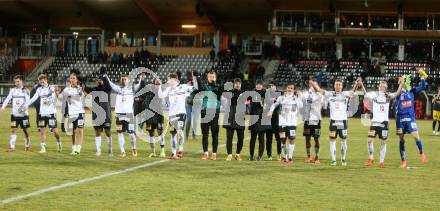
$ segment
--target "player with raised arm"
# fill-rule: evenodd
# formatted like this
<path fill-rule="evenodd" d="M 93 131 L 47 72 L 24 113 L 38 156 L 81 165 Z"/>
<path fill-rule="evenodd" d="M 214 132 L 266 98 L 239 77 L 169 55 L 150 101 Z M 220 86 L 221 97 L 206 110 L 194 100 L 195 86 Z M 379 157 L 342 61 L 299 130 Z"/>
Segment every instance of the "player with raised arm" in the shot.
<path fill-rule="evenodd" d="M 428 76 L 421 68 L 419 71 L 420 78 L 420 82 L 418 86 L 414 88 L 411 87 L 411 75 L 404 75 L 404 86 L 402 92 L 397 97 L 396 108 L 397 111 L 396 116 L 396 133 L 399 137 L 400 141 L 399 143 L 399 147 L 401 159 L 400 168 L 407 168 L 406 158 L 405 141 L 404 136 L 407 132 L 414 138 L 419 152 L 419 158 L 421 162 L 425 163 L 427 159 L 423 151 L 422 142 L 418 130 L 415 118 L 414 106 L 415 96 L 427 89 L 427 84 L 426 80 Z"/>
<path fill-rule="evenodd" d="M 302 92 L 303 98 L 303 118 L 304 122 L 303 135 L 306 141 L 306 149 L 307 157 L 305 161 L 307 163 L 312 163 L 319 164 L 320 162 L 319 156 L 320 148 L 320 142 L 319 140 L 321 132 L 321 112 L 324 101 L 324 96 L 319 92 L 318 92 L 313 88 L 311 83 L 315 81 L 307 81 L 307 89 Z M 315 144 L 314 148 L 315 150 L 315 156 L 312 160 L 311 153 L 311 138 L 313 137 Z"/>
<path fill-rule="evenodd" d="M 71 136 L 73 145 L 71 155 L 76 155 L 80 154 L 83 142 L 84 136 L 84 123 L 85 119 L 84 100 L 83 88 L 78 78 L 79 73 L 73 71 L 70 75 L 69 80 L 71 85 L 64 88 L 61 94 L 68 100 L 66 100 L 68 108 L 68 124 L 66 129 L 73 132 Z"/>
<path fill-rule="evenodd" d="M 299 92 L 295 92 L 295 84 L 288 84 L 286 90 L 286 91 L 283 95 L 278 97 L 276 102 L 270 107 L 270 110 L 267 115 L 272 116 L 274 111 L 277 106 L 280 106 L 279 115 L 279 130 L 281 141 L 281 152 L 283 156 L 281 161 L 288 163 L 293 163 L 294 151 L 295 147 L 296 129 L 297 123 L 299 116 L 299 111 L 303 105 L 301 97 Z M 290 140 L 288 149 L 286 145 L 287 144 L 286 139 Z"/>
<path fill-rule="evenodd" d="M 279 135 L 279 128 L 276 126 L 279 125 L 279 110 L 280 106 L 277 106 L 273 112 L 276 115 L 272 115 L 271 119 L 271 123 L 272 127 L 265 131 L 266 145 L 267 160 L 269 161 L 273 160 L 272 153 L 272 145 L 273 137 L 275 136 L 276 147 L 277 153 L 277 159 L 279 162 L 282 158 L 281 157 L 281 139 Z M 275 103 L 277 99 L 281 94 L 280 92 L 277 92 L 277 88 L 275 84 L 272 82 L 268 84 L 267 83 L 266 92 L 269 101 L 270 100 L 273 103 Z"/>
<path fill-rule="evenodd" d="M 244 92 L 241 89 L 241 80 L 237 77 L 233 82 L 232 90 L 230 90 L 232 96 L 228 99 L 226 99 L 225 114 L 228 112 L 228 115 L 224 115 L 224 124 L 223 126 L 226 130 L 226 140 L 227 156 L 226 161 L 231 161 L 233 158 L 232 152 L 234 131 L 237 133 L 237 145 L 235 157 L 235 160 L 241 161 L 242 159 L 240 155 L 243 146 L 245 125 L 244 127 L 245 109 L 240 110 L 239 104 L 243 105 L 242 109 L 244 107 L 245 101 L 239 102 L 240 95 Z"/>
<path fill-rule="evenodd" d="M 40 109 L 40 98 L 38 97 L 36 101 L 35 100 L 33 104 L 32 105 L 34 106 L 36 115 L 35 122 L 37 126 L 37 128 L 39 123 Z M 41 88 L 41 84 L 38 82 L 37 82 L 30 91 L 30 95 L 28 96 L 32 96 L 35 95 L 36 91 L 40 86 Z M 39 128 L 38 129 L 38 131 L 40 131 Z"/>
<path fill-rule="evenodd" d="M 68 106 L 67 99 L 64 95 L 62 99 L 61 112 L 62 116 L 61 123 L 61 132 L 66 132 L 66 126 L 65 124 L 68 119 Z M 71 87 L 70 79 L 70 75 L 68 78 L 67 76 L 65 83 L 65 87 Z M 72 146 L 73 148 L 73 144 L 72 142 Z"/>
<path fill-rule="evenodd" d="M 1 115 L 10 101 L 11 101 L 12 105 L 11 120 L 11 134 L 9 144 L 8 152 L 15 152 L 16 148 L 15 146 L 17 137 L 16 133 L 18 127 L 21 127 L 25 136 L 25 151 L 30 151 L 30 139 L 29 134 L 27 129 L 30 127 L 28 110 L 25 106 L 28 102 L 30 97 L 29 96 L 29 90 L 23 87 L 23 79 L 21 75 L 17 75 L 14 77 L 15 87 L 10 89 L 10 91 L 3 104 L 0 111 Z"/>
<path fill-rule="evenodd" d="M 381 139 L 379 167 L 384 169 L 384 162 L 386 154 L 386 142 L 388 137 L 389 123 L 389 115 L 390 101 L 400 94 L 402 90 L 403 86 L 403 78 L 399 78 L 399 87 L 397 91 L 392 93 L 387 92 L 388 85 L 386 81 L 379 81 L 378 91 L 367 92 L 365 88 L 362 83 L 360 85 L 365 95 L 365 99 L 367 99 L 371 102 L 372 108 L 371 109 L 373 117 L 371 121 L 370 129 L 368 135 L 368 149 L 369 157 L 365 165 L 369 166 L 373 165 L 374 161 L 374 146 L 373 142 L 375 137 L 377 136 Z"/>
<path fill-rule="evenodd" d="M 223 93 L 224 89 L 223 85 L 217 81 L 217 73 L 213 70 L 209 70 L 207 73 L 207 82 L 203 84 L 200 77 L 196 77 L 194 80 L 195 84 L 194 85 L 198 91 L 202 91 L 207 94 L 202 97 L 201 114 L 201 119 L 206 119 L 207 115 L 209 120 L 205 120 L 205 122 L 201 122 L 202 138 L 202 143 L 203 153 L 202 160 L 208 160 L 208 156 L 209 134 L 211 130 L 212 144 L 212 152 L 210 160 L 217 160 L 218 141 L 219 129 L 219 119 L 221 103 L 221 97 Z M 213 118 L 208 117 L 212 113 Z M 194 97 L 198 97 L 197 95 Z"/>
<path fill-rule="evenodd" d="M 85 87 L 84 91 L 88 94 L 91 94 L 94 101 L 92 104 L 92 117 L 93 125 L 95 132 L 95 137 L 96 155 L 99 156 L 101 155 L 101 141 L 102 143 L 101 134 L 103 130 L 106 136 L 106 140 L 108 147 L 108 155 L 111 156 L 113 155 L 112 145 L 111 126 L 112 119 L 111 110 L 111 93 L 112 89 L 109 85 L 104 83 L 103 77 L 98 77 L 95 79 L 96 85 L 95 87 Z M 104 121 L 98 121 L 98 115 L 104 115 Z M 98 107 L 102 108 L 104 113 L 97 113 L 102 111 Z M 101 96 L 105 99 L 100 99 Z M 100 68 L 105 68 L 104 66 Z"/>
<path fill-rule="evenodd" d="M 145 86 L 146 88 L 145 98 L 143 102 L 143 108 L 148 110 L 152 112 L 152 116 L 151 116 L 145 120 L 146 131 L 147 130 L 149 134 L 149 140 L 151 151 L 149 157 L 156 157 L 155 140 L 155 132 L 156 130 L 159 141 L 160 149 L 160 157 L 165 158 L 165 144 L 163 130 L 164 116 L 163 118 L 162 100 L 158 97 L 158 92 L 160 84 L 160 80 L 157 78 L 152 79 L 152 83 Z"/>
<path fill-rule="evenodd" d="M 105 77 L 103 79 L 105 86 L 110 86 L 113 92 L 117 93 L 116 98 L 115 104 L 116 122 L 116 128 L 118 136 L 118 141 L 120 149 L 120 157 L 126 157 L 124 132 L 127 132 L 129 134 L 132 151 L 132 155 L 136 157 L 138 155 L 136 146 L 135 125 L 133 113 L 134 95 L 135 89 L 136 91 L 140 84 L 135 84 L 133 88 L 129 84 L 129 79 L 127 75 L 120 75 L 120 85 L 117 85 L 110 81 L 109 77 L 107 75 L 105 70 L 101 70 L 101 74 Z"/>
<path fill-rule="evenodd" d="M 347 139 L 348 117 L 348 107 L 349 99 L 355 95 L 354 91 L 357 87 L 358 81 L 354 84 L 352 90 L 348 91 L 343 91 L 343 83 L 341 79 L 336 79 L 334 83 L 334 91 L 328 91 L 321 89 L 317 83 L 313 81 L 311 83 L 313 87 L 317 92 L 321 92 L 328 101 L 330 105 L 330 123 L 329 127 L 330 151 L 332 160 L 330 166 L 337 166 L 336 155 L 336 140 L 338 136 L 341 138 L 341 163 L 343 167 L 347 165 L 346 157 L 347 149 Z"/>
<path fill-rule="evenodd" d="M 40 130 L 40 144 L 41 148 L 39 153 L 46 153 L 46 140 L 47 136 L 46 127 L 47 125 L 52 133 L 53 132 L 57 142 L 57 151 L 60 152 L 62 151 L 62 144 L 59 133 L 57 128 L 56 109 L 55 105 L 57 98 L 57 87 L 52 85 L 48 84 L 47 76 L 45 74 L 41 74 L 38 78 L 39 82 L 41 86 L 37 89 L 35 93 L 25 107 L 29 107 L 29 105 L 33 104 L 40 97 L 40 103 L 39 110 L 40 112 L 38 116 L 38 126 Z"/>
<path fill-rule="evenodd" d="M 158 90 L 158 95 L 160 98 L 164 98 L 168 97 L 169 101 L 169 124 L 171 127 L 170 134 L 171 132 L 171 149 L 172 153 L 169 159 L 183 158 L 184 154 L 184 147 L 185 137 L 183 129 L 186 118 L 186 109 L 185 105 L 186 99 L 196 88 L 187 84 L 180 84 L 177 73 L 171 73 L 168 75 L 167 86 L 164 91 L 160 86 Z M 177 152 L 177 143 L 178 145 L 177 137 L 177 134 L 179 134 L 180 138 L 179 148 Z"/>
<path fill-rule="evenodd" d="M 256 142 L 258 138 L 259 145 L 257 161 L 261 161 L 264 153 L 265 143 L 264 144 L 265 136 L 265 132 L 271 127 L 270 123 L 271 123 L 270 118 L 268 123 L 263 121 L 263 118 L 267 115 L 268 109 L 269 111 L 271 105 L 268 105 L 271 100 L 272 99 L 266 99 L 266 91 L 263 86 L 264 84 L 263 80 L 257 79 L 255 85 L 255 89 L 253 90 L 257 95 L 253 97 L 249 97 L 248 100 L 250 100 L 249 114 L 257 118 L 257 121 L 253 124 L 248 126 L 251 135 L 250 140 L 249 147 L 250 155 L 249 160 L 255 160 L 254 155 Z"/>

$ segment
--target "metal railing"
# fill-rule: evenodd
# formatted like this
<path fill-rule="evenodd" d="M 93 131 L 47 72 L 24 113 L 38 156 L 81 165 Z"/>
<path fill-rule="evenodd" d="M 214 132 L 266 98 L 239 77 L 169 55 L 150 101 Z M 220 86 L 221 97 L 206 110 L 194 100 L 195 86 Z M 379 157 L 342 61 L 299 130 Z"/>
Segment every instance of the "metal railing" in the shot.
<path fill-rule="evenodd" d="M 243 47 L 245 55 L 252 55 L 257 56 L 262 55 L 262 50 L 263 42 L 261 41 L 250 41 L 252 42 L 245 43 L 244 47 Z"/>

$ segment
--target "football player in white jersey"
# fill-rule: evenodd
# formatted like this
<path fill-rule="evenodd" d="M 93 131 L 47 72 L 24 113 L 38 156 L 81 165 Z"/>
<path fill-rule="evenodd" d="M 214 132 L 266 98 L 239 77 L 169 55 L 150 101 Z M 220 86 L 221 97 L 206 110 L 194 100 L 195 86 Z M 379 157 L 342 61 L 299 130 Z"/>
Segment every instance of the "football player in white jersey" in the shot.
<path fill-rule="evenodd" d="M 373 165 L 374 161 L 374 150 L 373 139 L 377 136 L 381 139 L 380 154 L 380 158 L 379 167 L 384 169 L 384 161 L 386 154 L 386 143 L 388 136 L 388 132 L 389 128 L 388 124 L 389 116 L 390 101 L 400 94 L 403 88 L 403 78 L 399 78 L 399 86 L 398 90 L 394 93 L 387 92 L 388 85 L 386 81 L 380 81 L 378 88 L 378 91 L 367 92 L 365 88 L 362 83 L 360 83 L 366 98 L 372 103 L 368 104 L 373 106 L 369 109 L 371 109 L 373 117 L 371 121 L 371 124 L 368 135 L 368 146 L 369 158 L 365 165 L 369 166 Z"/>
<path fill-rule="evenodd" d="M 183 129 L 186 117 L 186 98 L 194 91 L 197 86 L 196 80 L 194 80 L 195 86 L 190 86 L 187 84 L 179 84 L 178 75 L 174 73 L 169 73 L 167 82 L 168 86 L 164 91 L 161 86 L 159 87 L 158 94 L 159 98 L 164 98 L 168 97 L 169 101 L 169 124 L 171 127 L 170 131 L 171 135 L 171 149 L 172 153 L 169 159 L 183 158 L 184 154 L 184 147 L 185 137 Z M 177 134 L 181 135 L 180 136 L 180 140 L 178 152 L 177 152 Z"/>
<path fill-rule="evenodd" d="M 65 87 L 63 91 L 62 90 L 62 95 L 68 100 L 66 100 L 68 107 L 68 124 L 66 130 L 72 130 L 72 136 L 71 134 L 72 142 L 72 150 L 71 154 L 74 155 L 80 154 L 83 141 L 84 135 L 83 131 L 85 118 L 84 104 L 84 94 L 83 89 L 80 84 L 77 73 L 71 73 L 69 78 L 70 86 Z"/>
<path fill-rule="evenodd" d="M 132 151 L 132 155 L 136 157 L 138 155 L 136 147 L 136 141 L 134 121 L 134 112 L 133 108 L 134 100 L 134 88 L 136 91 L 139 87 L 139 83 L 132 87 L 129 86 L 129 79 L 127 75 L 121 75 L 120 80 L 121 85 L 119 86 L 110 81 L 107 75 L 108 74 L 104 74 L 104 83 L 112 88 L 113 92 L 117 93 L 115 105 L 116 121 L 116 127 L 118 135 L 118 140 L 120 148 L 120 157 L 126 157 L 125 148 L 125 140 L 123 132 L 127 132 L 129 134 Z"/>
<path fill-rule="evenodd" d="M 3 104 L 1 108 L 0 113 L 3 113 L 10 100 L 12 100 L 11 126 L 11 133 L 9 145 L 8 152 L 15 152 L 15 147 L 17 135 L 16 134 L 18 127 L 21 127 L 25 136 L 25 151 L 29 151 L 30 147 L 30 139 L 29 134 L 27 129 L 30 126 L 29 121 L 29 117 L 27 109 L 25 106 L 29 99 L 29 90 L 23 87 L 23 79 L 21 75 L 14 76 L 15 87 L 10 89 L 10 91 Z"/>
<path fill-rule="evenodd" d="M 303 119 L 304 121 L 303 136 L 305 136 L 306 144 L 306 149 L 307 157 L 305 161 L 307 163 L 314 163 L 319 164 L 320 162 L 319 156 L 320 148 L 320 144 L 319 140 L 321 132 L 321 111 L 324 101 L 324 96 L 320 92 L 316 92 L 310 83 L 314 81 L 307 81 L 307 89 L 302 92 L 303 100 Z M 315 156 L 312 160 L 311 153 L 311 139 L 313 136 L 315 143 Z"/>
<path fill-rule="evenodd" d="M 343 84 L 342 80 L 337 79 L 334 83 L 334 87 L 335 91 L 327 91 L 320 88 L 316 82 L 310 82 L 315 90 L 322 93 L 328 101 L 330 106 L 330 124 L 329 128 L 330 150 L 332 160 L 330 166 L 337 166 L 336 155 L 336 140 L 338 136 L 341 138 L 341 157 L 342 167 L 347 165 L 346 159 L 347 145 L 347 131 L 348 115 L 347 111 L 349 99 L 355 95 L 354 90 L 356 90 L 358 84 L 357 80 L 353 87 L 351 91 L 343 91 Z"/>
<path fill-rule="evenodd" d="M 282 158 L 282 162 L 293 163 L 293 158 L 295 146 L 296 130 L 297 123 L 298 119 L 299 109 L 303 107 L 302 98 L 299 91 L 295 93 L 295 86 L 292 84 L 288 84 L 284 95 L 278 97 L 276 102 L 271 106 L 270 110 L 267 115 L 269 116 L 273 115 L 273 112 L 277 106 L 281 106 L 279 112 L 279 129 L 281 141 L 281 153 L 283 154 Z M 286 140 L 287 138 L 289 141 L 289 147 L 287 151 Z"/>
<path fill-rule="evenodd" d="M 46 139 L 47 137 L 46 126 L 48 126 L 50 130 L 54 135 L 57 141 L 57 151 L 60 152 L 62 151 L 62 144 L 59 133 L 57 128 L 56 111 L 56 106 L 55 106 L 57 98 L 57 87 L 52 85 L 48 85 L 47 75 L 41 74 L 38 78 L 39 82 L 41 86 L 37 89 L 35 93 L 30 100 L 26 105 L 26 109 L 35 102 L 40 97 L 40 113 L 38 119 L 38 126 L 40 130 L 40 142 L 41 148 L 40 153 L 46 153 Z"/>

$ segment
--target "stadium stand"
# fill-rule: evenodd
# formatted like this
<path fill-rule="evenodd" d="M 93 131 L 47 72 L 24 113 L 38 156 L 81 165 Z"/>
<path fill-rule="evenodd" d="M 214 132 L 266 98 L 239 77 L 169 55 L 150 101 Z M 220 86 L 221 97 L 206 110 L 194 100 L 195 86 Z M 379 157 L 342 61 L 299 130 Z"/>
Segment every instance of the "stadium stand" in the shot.
<path fill-rule="evenodd" d="M 0 56 L 0 75 L 4 76 L 2 75 L 9 73 L 9 72 L 14 65 L 16 60 L 16 57 L 12 56 Z"/>
<path fill-rule="evenodd" d="M 302 61 L 297 61 L 293 63 L 280 63 L 274 74 L 274 81 L 277 81 L 279 85 L 284 86 L 290 83 L 301 84 L 308 76 L 320 74 L 323 71 L 326 75 L 330 73 L 328 69 L 328 61 L 322 60 L 300 60 Z"/>
<path fill-rule="evenodd" d="M 106 59 L 99 61 L 91 62 L 87 55 L 61 55 L 56 57 L 54 61 L 49 67 L 47 71 L 50 80 L 54 82 L 61 82 L 69 75 L 71 70 L 74 69 L 79 70 L 86 82 L 91 82 L 99 73 L 99 69 L 103 66 L 107 67 L 109 76 L 111 80 L 115 81 L 119 80 L 120 75 L 125 74 L 129 74 L 132 69 L 139 67 L 146 67 L 157 73 L 158 77 L 162 80 L 165 80 L 167 75 L 172 72 L 180 71 L 182 73 L 195 70 L 202 73 L 209 69 L 213 69 L 217 71 L 220 77 L 225 77 L 232 72 L 232 64 L 234 64 L 235 60 L 234 58 L 225 59 L 216 61 L 211 61 L 208 55 L 192 55 L 178 56 L 168 55 L 149 58 L 139 58 L 134 55 L 123 56 L 117 59 L 113 59 L 114 57 L 108 61 Z M 182 74 L 182 81 L 186 80 L 186 74 Z M 152 78 L 148 75 L 147 78 Z"/>
<path fill-rule="evenodd" d="M 314 76 L 319 82 L 323 82 L 325 84 L 329 84 L 329 81 L 333 81 L 337 78 L 341 79 L 345 81 L 351 81 L 355 78 L 360 77 L 363 71 L 362 67 L 359 61 L 349 60 L 343 60 L 339 61 L 339 66 L 331 68 L 331 60 L 300 60 L 293 63 L 281 63 L 276 70 L 274 76 L 274 80 L 279 82 L 279 85 L 283 86 L 289 83 L 294 83 L 301 86 L 302 82 L 311 76 Z"/>
<path fill-rule="evenodd" d="M 430 81 L 437 85 L 440 81 L 439 64 L 433 61 L 429 62 L 425 61 L 390 61 L 378 67 L 380 71 L 371 70 L 369 60 L 340 60 L 336 62 L 329 60 L 299 60 L 292 63 L 286 62 L 281 62 L 274 72 L 273 80 L 278 82 L 279 85 L 284 86 L 288 83 L 294 83 L 300 86 L 307 77 L 312 76 L 320 82 L 326 87 L 331 84 L 337 78 L 345 81 L 345 85 L 359 77 L 363 77 L 366 89 L 375 89 L 380 81 L 388 81 L 391 90 L 394 90 L 397 86 L 397 78 L 405 74 L 409 74 L 416 78 L 417 72 L 416 68 L 423 67 L 430 76 Z M 331 67 L 333 63 L 335 67 Z M 384 71 L 381 73 L 382 68 Z"/>

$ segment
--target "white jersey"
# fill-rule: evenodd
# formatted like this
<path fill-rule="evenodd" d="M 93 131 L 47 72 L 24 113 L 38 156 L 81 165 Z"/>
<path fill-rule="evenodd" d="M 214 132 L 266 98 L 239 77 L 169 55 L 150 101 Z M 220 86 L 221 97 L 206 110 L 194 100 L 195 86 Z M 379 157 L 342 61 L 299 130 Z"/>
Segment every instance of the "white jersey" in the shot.
<path fill-rule="evenodd" d="M 396 96 L 394 95 L 396 94 L 373 91 L 375 92 L 370 92 L 366 93 L 365 98 L 366 98 L 372 102 L 372 110 L 373 116 L 372 123 L 381 123 L 389 120 L 389 113 L 390 101 Z"/>
<path fill-rule="evenodd" d="M 162 92 L 162 87 L 160 87 L 158 91 L 158 96 L 161 98 L 169 97 L 169 115 L 171 116 L 179 114 L 186 114 L 186 98 L 196 89 L 192 86 L 190 86 L 186 84 L 181 84 L 173 88 L 172 87 L 168 87 L 164 90 Z"/>
<path fill-rule="evenodd" d="M 322 106 L 324 101 L 324 97 L 321 93 L 317 92 L 312 89 L 303 92 L 302 94 L 304 110 L 303 119 L 305 121 L 318 121 L 322 119 L 321 112 Z"/>
<path fill-rule="evenodd" d="M 5 109 L 11 99 L 12 99 L 12 115 L 17 117 L 21 117 L 28 116 L 28 112 L 25 106 L 29 102 L 30 98 L 29 94 L 29 90 L 25 88 L 15 88 L 17 87 L 10 89 L 10 91 L 2 106 L 2 109 Z"/>
<path fill-rule="evenodd" d="M 34 95 L 30 100 L 27 105 L 27 107 L 33 103 L 40 97 L 40 111 L 39 111 L 41 116 L 49 116 L 56 113 L 56 105 L 55 107 L 56 99 L 56 95 L 54 86 L 50 85 L 48 85 L 44 87 L 39 87 Z"/>
<path fill-rule="evenodd" d="M 344 91 L 338 94 L 337 94 L 333 91 L 325 91 L 324 95 L 328 100 L 330 107 L 330 119 L 333 120 L 339 121 L 343 120 L 347 120 L 348 118 L 347 110 L 349 98 L 353 96 L 354 95 L 354 91 Z"/>
<path fill-rule="evenodd" d="M 281 106 L 279 112 L 279 126 L 295 126 L 297 125 L 299 110 L 302 106 L 302 100 L 301 98 L 294 95 L 284 95 L 278 97 L 276 102 L 271 106 L 270 111 L 271 112 L 273 112 L 278 105 Z"/>
<path fill-rule="evenodd" d="M 62 93 L 65 98 L 68 105 L 68 111 L 69 117 L 77 117 L 80 113 L 85 113 L 84 109 L 84 105 L 83 94 L 81 87 L 75 87 L 77 88 L 70 87 L 66 87 L 63 91 Z"/>
<path fill-rule="evenodd" d="M 113 91 L 117 93 L 115 104 L 115 113 L 120 114 L 132 114 L 134 113 L 133 109 L 134 101 L 134 92 L 133 88 L 128 86 L 124 87 L 121 87 L 117 85 L 110 81 L 110 79 L 106 76 L 109 83 Z"/>

